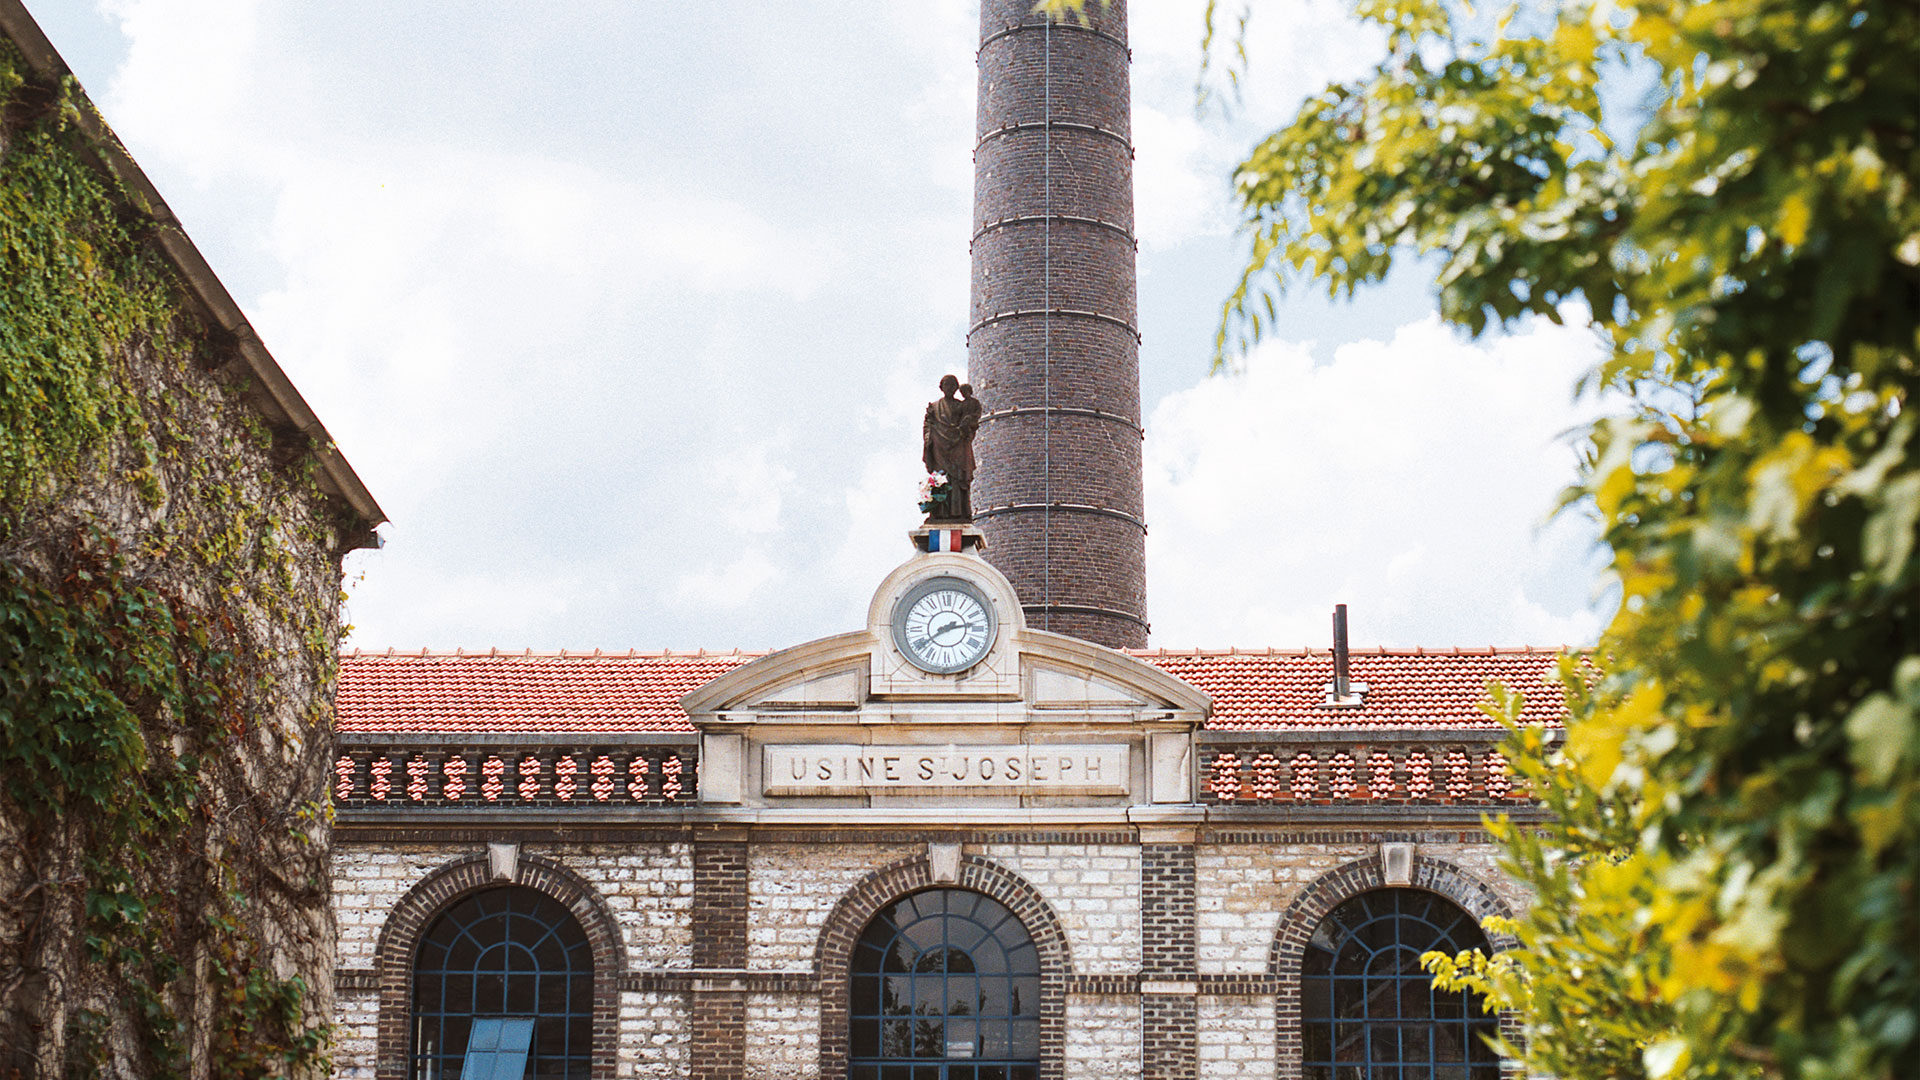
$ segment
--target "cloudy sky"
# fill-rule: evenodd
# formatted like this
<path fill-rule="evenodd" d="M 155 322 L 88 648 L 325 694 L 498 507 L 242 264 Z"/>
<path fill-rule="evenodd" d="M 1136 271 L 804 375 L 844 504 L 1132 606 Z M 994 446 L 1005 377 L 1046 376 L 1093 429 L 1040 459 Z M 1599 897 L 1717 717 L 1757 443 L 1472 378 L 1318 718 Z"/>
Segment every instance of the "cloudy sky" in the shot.
<path fill-rule="evenodd" d="M 918 476 L 918 414 L 941 373 L 964 368 L 977 0 L 842 0 L 829 4 L 575 0 L 561 4 L 365 0 L 30 0 L 26 2 L 389 514 L 385 549 L 350 558 L 352 643 L 363 647 L 717 648 L 782 646 L 859 625 L 872 587 L 903 558 Z M 1591 641 L 1605 614 L 1590 526 L 1547 516 L 1574 463 L 1564 433 L 1591 409 L 1570 396 L 1594 349 L 1584 331 L 1540 325 L 1476 344 L 1439 327 L 1419 268 L 1348 304 L 1302 294 L 1288 304 L 1279 334 L 1230 377 L 1206 373 L 1214 318 L 1238 267 L 1227 168 L 1309 90 L 1359 68 L 1375 42 L 1328 0 L 1266 4 L 1252 24 L 1253 80 L 1238 112 L 1195 114 L 1201 0 L 1136 0 L 1132 3 L 1151 610 L 1157 646 L 1323 646 L 1332 604 L 1350 604 L 1356 645 L 1564 644 Z"/>

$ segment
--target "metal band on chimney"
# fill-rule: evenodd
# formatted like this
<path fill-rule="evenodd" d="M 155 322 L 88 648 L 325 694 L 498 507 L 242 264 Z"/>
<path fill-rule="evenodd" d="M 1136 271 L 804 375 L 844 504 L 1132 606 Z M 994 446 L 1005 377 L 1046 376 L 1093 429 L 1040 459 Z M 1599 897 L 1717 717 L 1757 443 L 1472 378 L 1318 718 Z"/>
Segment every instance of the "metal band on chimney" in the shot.
<path fill-rule="evenodd" d="M 1130 61 L 1132 54 L 1127 42 L 1117 36 L 1089 25 L 1083 25 L 1076 22 L 1053 23 L 1051 29 L 1056 32 L 1063 31 L 1081 32 L 1106 41 L 1119 47 Z M 1009 24 L 1000 30 L 984 36 L 976 53 L 976 59 L 987 46 L 1009 36 L 1024 32 L 1048 30 L 1047 22 L 1022 22 Z"/>
<path fill-rule="evenodd" d="M 976 511 L 974 515 L 976 520 L 1012 513 L 1040 513 L 1045 512 L 1083 514 L 1107 517 L 1123 521 L 1139 529 L 1143 535 L 1147 532 L 1147 524 L 1139 518 L 1124 511 L 1100 506 L 1055 501 L 1006 504 Z"/>
<path fill-rule="evenodd" d="M 1129 136 L 1108 128 L 1090 124 L 1061 121 L 1043 121 L 1009 122 L 978 136 L 975 148 L 976 152 L 987 145 L 990 141 L 1010 135 L 1026 132 L 1068 131 L 1099 136 L 1115 142 L 1127 149 L 1131 158 L 1134 151 Z"/>
<path fill-rule="evenodd" d="M 1086 319 L 1103 322 L 1119 327 L 1129 332 L 1138 343 L 1141 339 L 1140 331 L 1131 323 L 1116 316 L 1096 311 L 1062 308 L 1039 308 L 1035 309 L 1021 309 L 999 312 L 982 319 L 969 328 L 967 335 L 969 341 L 976 332 L 992 324 L 1010 319 L 1035 316 L 1059 316 Z"/>

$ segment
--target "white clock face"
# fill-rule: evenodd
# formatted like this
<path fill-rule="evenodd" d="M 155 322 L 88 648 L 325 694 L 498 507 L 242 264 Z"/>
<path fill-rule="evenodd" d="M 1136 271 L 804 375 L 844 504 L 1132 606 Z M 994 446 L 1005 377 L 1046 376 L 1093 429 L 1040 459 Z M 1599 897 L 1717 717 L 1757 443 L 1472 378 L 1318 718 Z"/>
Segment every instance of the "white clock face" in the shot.
<path fill-rule="evenodd" d="M 911 661 L 930 673 L 949 674 L 967 669 L 982 660 L 992 645 L 996 624 L 987 600 L 968 584 L 954 578 L 936 578 L 911 590 L 896 607 L 893 623 L 896 642 Z"/>

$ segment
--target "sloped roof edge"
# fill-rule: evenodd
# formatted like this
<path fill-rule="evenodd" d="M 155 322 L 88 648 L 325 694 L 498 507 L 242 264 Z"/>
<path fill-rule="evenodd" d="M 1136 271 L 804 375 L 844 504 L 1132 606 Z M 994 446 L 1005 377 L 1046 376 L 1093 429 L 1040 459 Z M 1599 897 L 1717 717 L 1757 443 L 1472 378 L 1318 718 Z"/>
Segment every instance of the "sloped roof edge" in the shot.
<path fill-rule="evenodd" d="M 248 320 L 192 241 L 158 190 L 93 109 L 80 109 L 79 125 L 100 163 L 147 204 L 147 211 L 157 227 L 148 236 L 156 251 L 173 267 L 207 324 L 231 336 L 252 377 L 249 403 L 273 425 L 293 428 L 311 439 L 323 490 L 345 503 L 366 533 L 355 546 L 374 545 L 372 529 L 389 519 L 334 443 L 324 425 L 267 350 Z M 57 82 L 73 75 L 69 67 L 20 0 L 0 0 L 0 33 L 4 33 L 39 79 Z"/>

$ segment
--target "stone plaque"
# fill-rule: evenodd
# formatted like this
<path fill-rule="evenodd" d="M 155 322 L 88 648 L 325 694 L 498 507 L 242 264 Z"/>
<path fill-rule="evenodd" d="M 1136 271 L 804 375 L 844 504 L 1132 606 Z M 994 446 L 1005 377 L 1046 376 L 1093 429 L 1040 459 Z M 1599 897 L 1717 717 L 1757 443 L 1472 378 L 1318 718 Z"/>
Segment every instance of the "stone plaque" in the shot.
<path fill-rule="evenodd" d="M 769 744 L 764 747 L 763 791 L 768 796 L 865 794 L 875 792 L 951 791 L 962 789 L 988 793 L 1081 794 L 1127 794 L 1131 790 L 1127 744 L 1081 744 L 894 746 L 839 744 Z"/>

